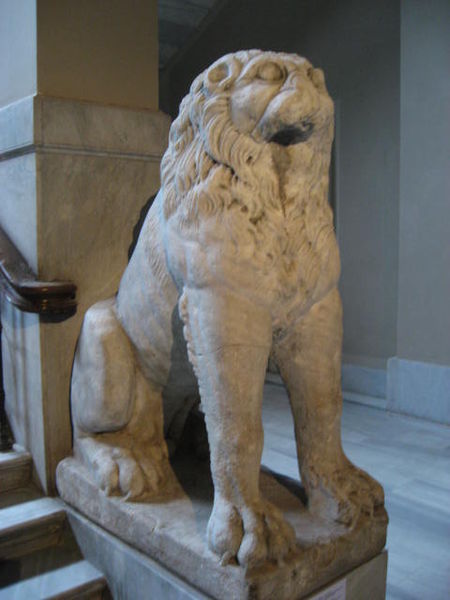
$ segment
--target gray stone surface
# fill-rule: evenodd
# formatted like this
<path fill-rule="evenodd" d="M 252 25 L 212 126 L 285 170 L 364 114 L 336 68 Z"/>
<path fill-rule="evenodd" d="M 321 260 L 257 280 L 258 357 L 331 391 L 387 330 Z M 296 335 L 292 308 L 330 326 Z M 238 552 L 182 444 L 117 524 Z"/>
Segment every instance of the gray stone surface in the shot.
<path fill-rule="evenodd" d="M 171 494 L 148 502 L 125 502 L 120 498 L 108 497 L 97 488 L 85 467 L 69 457 L 58 466 L 58 486 L 63 499 L 103 527 L 134 546 L 202 592 L 214 598 L 226 600 L 252 598 L 286 600 L 302 597 L 378 554 L 384 546 L 386 530 L 386 514 L 382 509 L 372 520 L 362 516 L 355 529 L 347 529 L 341 525 L 312 517 L 303 504 L 304 492 L 296 481 L 272 475 L 268 470 L 261 473 L 261 490 L 263 497 L 272 502 L 283 514 L 295 531 L 298 548 L 280 565 L 269 562 L 258 568 L 247 570 L 235 564 L 222 565 L 219 558 L 208 549 L 206 542 L 206 526 L 211 511 L 213 492 L 208 463 L 192 458 L 180 458 L 172 462 L 179 484 L 174 480 Z"/>

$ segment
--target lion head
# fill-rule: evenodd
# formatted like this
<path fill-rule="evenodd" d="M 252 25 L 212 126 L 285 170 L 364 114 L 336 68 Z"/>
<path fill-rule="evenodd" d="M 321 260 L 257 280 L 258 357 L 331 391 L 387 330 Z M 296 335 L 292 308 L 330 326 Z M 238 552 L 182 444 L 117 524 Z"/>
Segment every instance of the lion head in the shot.
<path fill-rule="evenodd" d="M 181 226 L 194 222 L 200 216 L 212 215 L 234 203 L 247 213 L 249 220 L 258 219 L 265 207 L 279 208 L 281 202 L 288 204 L 296 195 L 295 187 L 304 177 L 317 180 L 324 176 L 327 182 L 331 144 L 333 136 L 333 104 L 327 92 L 322 71 L 314 68 L 307 60 L 296 55 L 250 50 L 227 55 L 214 63 L 194 80 L 189 93 L 181 102 L 179 115 L 172 125 L 169 138 L 169 146 L 162 162 L 162 187 L 164 191 L 164 214 L 166 219 L 177 213 Z"/>

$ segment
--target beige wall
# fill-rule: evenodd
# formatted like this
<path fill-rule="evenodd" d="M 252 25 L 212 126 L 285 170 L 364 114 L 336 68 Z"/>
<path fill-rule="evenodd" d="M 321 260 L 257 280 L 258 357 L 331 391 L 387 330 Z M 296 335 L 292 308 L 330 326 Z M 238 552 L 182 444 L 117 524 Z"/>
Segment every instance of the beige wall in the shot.
<path fill-rule="evenodd" d="M 38 70 L 37 83 L 39 94 L 138 108 L 158 109 L 158 84 L 156 74 L 158 66 L 157 0 L 37 0 L 37 60 Z"/>

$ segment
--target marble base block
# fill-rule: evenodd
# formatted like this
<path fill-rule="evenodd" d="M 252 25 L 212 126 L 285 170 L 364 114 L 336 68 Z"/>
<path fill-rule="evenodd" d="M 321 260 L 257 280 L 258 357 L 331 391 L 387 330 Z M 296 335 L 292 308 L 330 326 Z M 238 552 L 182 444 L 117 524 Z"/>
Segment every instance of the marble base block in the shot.
<path fill-rule="evenodd" d="M 268 563 L 257 569 L 247 570 L 236 564 L 221 565 L 219 558 L 207 548 L 205 536 L 207 522 L 212 508 L 213 490 L 208 464 L 189 457 L 174 460 L 173 466 L 177 479 L 173 478 L 165 496 L 145 502 L 126 502 L 116 497 L 108 497 L 98 490 L 84 466 L 73 458 L 67 458 L 58 465 L 57 483 L 60 494 L 66 502 L 111 533 L 138 549 L 191 586 L 209 597 L 222 600 L 259 599 L 293 600 L 306 597 L 378 555 L 385 546 L 387 519 L 384 509 L 370 518 L 362 516 L 354 530 L 313 518 L 306 509 L 304 491 L 298 482 L 275 474 L 267 470 L 261 470 L 260 486 L 263 496 L 279 507 L 294 528 L 297 536 L 298 550 L 281 565 Z"/>

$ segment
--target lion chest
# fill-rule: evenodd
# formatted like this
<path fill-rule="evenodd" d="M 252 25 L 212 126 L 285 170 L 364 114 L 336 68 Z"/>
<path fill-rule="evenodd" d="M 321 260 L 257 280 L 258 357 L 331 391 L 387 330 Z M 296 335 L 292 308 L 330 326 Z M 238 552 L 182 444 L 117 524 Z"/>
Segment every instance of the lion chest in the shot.
<path fill-rule="evenodd" d="M 337 283 L 339 275 L 339 255 L 331 219 L 315 218 L 308 221 L 300 211 L 299 216 L 287 218 L 279 215 L 266 215 L 253 223 L 238 214 L 223 213 L 220 219 L 206 219 L 194 229 L 184 230 L 175 225 L 168 228 L 167 247 L 171 271 L 175 274 L 181 285 L 186 284 L 193 287 L 219 287 L 231 289 L 236 293 L 244 295 L 259 305 L 263 305 L 271 312 L 275 326 L 285 327 L 291 319 L 305 311 Z"/>
<path fill-rule="evenodd" d="M 290 326 L 291 322 L 306 312 L 309 307 L 325 295 L 338 281 L 340 270 L 339 254 L 332 223 L 321 221 L 310 223 L 299 219 L 297 223 L 290 223 L 278 230 L 274 235 L 266 237 L 267 243 L 255 248 L 255 272 L 257 287 L 259 280 L 264 281 L 264 296 L 271 299 L 270 308 L 275 326 L 283 328 Z"/>
<path fill-rule="evenodd" d="M 237 257 L 242 259 L 242 266 L 254 271 L 259 278 L 267 279 L 269 286 L 274 288 L 280 298 L 290 299 L 294 296 L 313 293 L 321 277 L 335 278 L 335 258 L 338 253 L 331 212 L 300 208 L 284 215 L 267 211 L 261 219 L 252 224 L 240 224 L 239 236 L 236 241 Z"/>

